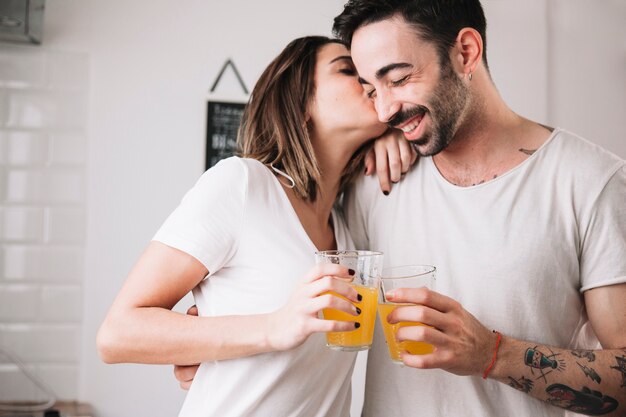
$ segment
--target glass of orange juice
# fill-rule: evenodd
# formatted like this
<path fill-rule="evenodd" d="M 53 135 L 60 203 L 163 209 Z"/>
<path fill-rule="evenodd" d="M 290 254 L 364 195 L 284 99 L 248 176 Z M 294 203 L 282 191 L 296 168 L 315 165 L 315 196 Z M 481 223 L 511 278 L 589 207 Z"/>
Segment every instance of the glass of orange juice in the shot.
<path fill-rule="evenodd" d="M 333 263 L 342 265 L 355 271 L 354 280 L 350 283 L 361 297 L 360 301 L 353 304 L 362 311 L 357 317 L 335 309 L 323 309 L 323 319 L 331 320 L 359 322 L 359 327 L 351 331 L 339 332 L 327 332 L 327 346 L 332 349 L 346 351 L 357 351 L 370 349 L 372 343 L 375 323 L 381 272 L 382 272 L 383 254 L 379 252 L 356 250 L 345 250 L 341 251 L 321 251 L 315 253 L 317 263 Z"/>
<path fill-rule="evenodd" d="M 396 334 L 399 328 L 409 326 L 423 326 L 424 324 L 417 322 L 400 322 L 391 324 L 387 321 L 387 317 L 395 308 L 409 304 L 402 304 L 389 302 L 385 298 L 385 292 L 398 288 L 415 288 L 426 287 L 430 289 L 434 289 L 436 267 L 428 265 L 409 265 L 394 267 L 384 269 L 382 273 L 378 309 L 379 315 L 392 361 L 397 364 L 403 364 L 401 356 L 401 352 L 407 352 L 414 355 L 432 353 L 434 350 L 434 346 L 425 342 L 409 341 L 406 340 L 398 342 L 396 338 Z"/>

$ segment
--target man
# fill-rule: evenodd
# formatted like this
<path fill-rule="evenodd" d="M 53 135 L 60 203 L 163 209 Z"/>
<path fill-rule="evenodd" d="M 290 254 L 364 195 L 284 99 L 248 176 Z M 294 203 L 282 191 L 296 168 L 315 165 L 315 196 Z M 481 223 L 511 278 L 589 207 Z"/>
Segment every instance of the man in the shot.
<path fill-rule="evenodd" d="M 378 326 L 368 360 L 364 416 L 560 416 L 567 410 L 590 415 L 626 416 L 626 162 L 567 131 L 541 126 L 514 113 L 501 99 L 491 79 L 486 58 L 485 18 L 479 0 L 350 0 L 335 21 L 334 32 L 351 45 L 352 56 L 362 83 L 372 99 L 381 120 L 400 130 L 423 157 L 391 193 L 381 193 L 374 177 L 362 178 L 346 197 L 346 216 L 357 246 L 384 251 L 386 266 L 425 263 L 438 267 L 436 290 L 406 289 L 389 294 L 394 302 L 416 304 L 396 309 L 388 318 L 389 322 L 407 321 L 424 323 L 433 327 L 409 326 L 397 331 L 397 339 L 429 342 L 437 348 L 431 355 L 403 355 L 404 367 L 395 366 L 387 355 L 382 329 Z"/>

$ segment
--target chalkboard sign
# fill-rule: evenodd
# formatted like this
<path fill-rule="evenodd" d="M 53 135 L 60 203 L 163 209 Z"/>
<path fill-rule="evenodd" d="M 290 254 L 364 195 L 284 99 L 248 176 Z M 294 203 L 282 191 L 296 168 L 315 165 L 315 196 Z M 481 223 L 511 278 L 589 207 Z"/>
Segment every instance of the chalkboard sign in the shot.
<path fill-rule="evenodd" d="M 208 100 L 207 113 L 206 157 L 205 162 L 205 169 L 208 169 L 216 164 L 220 160 L 234 155 L 236 151 L 237 134 L 240 123 L 247 98 L 240 100 L 217 100 L 214 96 Z M 233 61 L 229 58 L 223 65 L 209 91 L 210 94 L 214 93 L 222 77 L 227 69 L 231 69 L 239 85 L 246 96 L 250 94 Z"/>
<path fill-rule="evenodd" d="M 236 151 L 236 147 L 237 133 L 245 105 L 246 103 L 221 101 L 208 101 L 207 112 L 206 160 L 206 169 L 212 167 L 220 160 L 234 155 Z"/>

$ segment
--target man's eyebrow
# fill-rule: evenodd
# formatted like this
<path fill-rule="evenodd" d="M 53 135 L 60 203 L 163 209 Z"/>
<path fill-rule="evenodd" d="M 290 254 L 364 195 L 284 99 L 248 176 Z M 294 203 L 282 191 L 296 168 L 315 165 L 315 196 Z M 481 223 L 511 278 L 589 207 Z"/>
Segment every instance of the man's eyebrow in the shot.
<path fill-rule="evenodd" d="M 339 56 L 337 57 L 336 57 L 329 62 L 329 64 L 331 64 L 337 61 L 343 60 L 347 60 L 351 62 L 349 63 L 352 63 L 352 59 L 351 56 Z"/>
<path fill-rule="evenodd" d="M 396 69 L 405 68 L 413 68 L 413 65 L 409 63 L 394 63 L 385 66 L 381 68 L 377 71 L 375 75 L 376 79 L 380 79 L 387 75 L 391 71 Z M 371 83 L 364 79 L 359 76 L 358 80 L 360 84 L 366 84 L 371 85 Z"/>
<path fill-rule="evenodd" d="M 384 77 L 388 73 L 393 70 L 403 68 L 412 68 L 413 66 L 412 64 L 408 63 L 392 63 L 381 68 L 377 71 L 375 75 L 377 79 L 380 79 Z"/>

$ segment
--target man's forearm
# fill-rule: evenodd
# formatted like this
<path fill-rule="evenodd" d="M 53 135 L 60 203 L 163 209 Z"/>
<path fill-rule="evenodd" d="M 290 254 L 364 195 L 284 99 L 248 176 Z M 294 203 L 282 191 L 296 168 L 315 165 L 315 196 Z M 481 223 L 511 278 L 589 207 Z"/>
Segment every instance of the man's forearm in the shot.
<path fill-rule="evenodd" d="M 626 349 L 596 350 L 571 350 L 540 345 L 503 336 L 495 364 L 490 373 L 489 377 L 558 407 L 586 415 L 604 415 L 621 416 L 626 415 Z"/>

